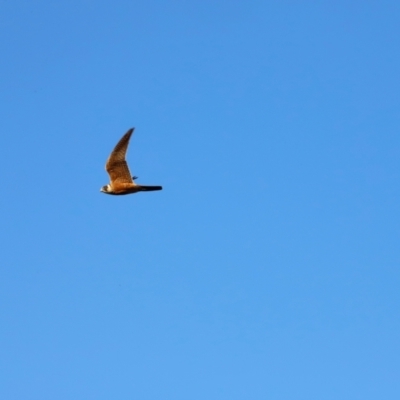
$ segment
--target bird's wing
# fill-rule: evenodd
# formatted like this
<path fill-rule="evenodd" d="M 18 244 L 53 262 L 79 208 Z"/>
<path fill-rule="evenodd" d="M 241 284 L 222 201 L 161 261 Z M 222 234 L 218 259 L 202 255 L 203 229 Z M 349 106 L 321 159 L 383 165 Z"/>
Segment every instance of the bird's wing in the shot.
<path fill-rule="evenodd" d="M 110 155 L 106 163 L 106 170 L 110 176 L 110 180 L 112 185 L 116 184 L 125 183 L 134 183 L 125 158 L 130 138 L 134 130 L 134 127 L 126 132 L 124 136 L 119 141 Z"/>

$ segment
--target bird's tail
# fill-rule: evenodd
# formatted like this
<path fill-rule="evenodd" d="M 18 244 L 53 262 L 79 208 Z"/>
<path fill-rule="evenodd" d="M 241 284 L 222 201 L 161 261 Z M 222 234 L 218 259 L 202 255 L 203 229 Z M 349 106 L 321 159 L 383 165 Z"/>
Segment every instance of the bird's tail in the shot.
<path fill-rule="evenodd" d="M 141 189 L 141 191 L 153 191 L 162 190 L 162 186 L 144 186 L 140 185 Z"/>

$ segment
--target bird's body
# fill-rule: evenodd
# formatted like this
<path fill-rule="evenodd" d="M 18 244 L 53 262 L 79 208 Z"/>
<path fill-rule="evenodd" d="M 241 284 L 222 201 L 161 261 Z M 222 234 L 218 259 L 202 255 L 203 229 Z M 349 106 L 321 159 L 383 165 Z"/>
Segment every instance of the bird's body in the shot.
<path fill-rule="evenodd" d="M 117 144 L 106 162 L 106 170 L 110 177 L 110 183 L 102 187 L 100 191 L 107 194 L 116 195 L 123 195 L 130 194 L 142 191 L 151 191 L 162 190 L 162 186 L 145 186 L 136 184 L 133 180 L 138 178 L 131 175 L 125 158 L 130 138 L 135 128 L 132 128 L 125 134 Z"/>

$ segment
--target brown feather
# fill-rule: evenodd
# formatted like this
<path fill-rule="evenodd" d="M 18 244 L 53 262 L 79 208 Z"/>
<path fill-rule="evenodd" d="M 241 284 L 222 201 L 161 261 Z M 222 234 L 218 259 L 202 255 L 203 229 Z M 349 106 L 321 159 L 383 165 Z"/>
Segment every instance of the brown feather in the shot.
<path fill-rule="evenodd" d="M 106 163 L 106 170 L 110 177 L 110 183 L 113 188 L 116 189 L 120 186 L 123 187 L 136 185 L 133 181 L 126 159 L 125 160 L 130 138 L 135 128 L 131 128 L 133 129 L 128 130 L 124 136 L 119 141 L 110 155 Z M 132 185 L 125 185 L 130 184 Z"/>

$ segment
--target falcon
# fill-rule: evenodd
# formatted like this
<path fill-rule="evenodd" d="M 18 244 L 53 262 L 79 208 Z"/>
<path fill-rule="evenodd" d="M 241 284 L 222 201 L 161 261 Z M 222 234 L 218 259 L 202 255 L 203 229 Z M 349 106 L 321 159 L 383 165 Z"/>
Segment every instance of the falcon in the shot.
<path fill-rule="evenodd" d="M 144 191 L 151 191 L 162 190 L 162 186 L 149 186 L 139 185 L 134 182 L 137 177 L 131 175 L 125 158 L 130 138 L 135 128 L 130 128 L 117 144 L 111 153 L 106 163 L 105 169 L 110 177 L 110 184 L 103 186 L 100 190 L 101 192 L 112 195 L 124 195 Z"/>

